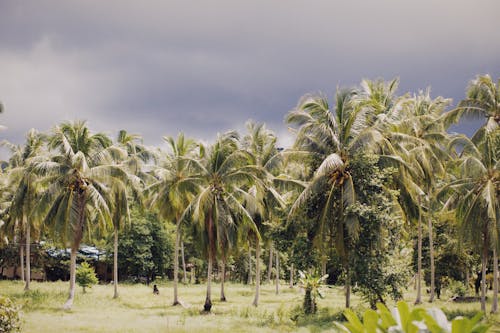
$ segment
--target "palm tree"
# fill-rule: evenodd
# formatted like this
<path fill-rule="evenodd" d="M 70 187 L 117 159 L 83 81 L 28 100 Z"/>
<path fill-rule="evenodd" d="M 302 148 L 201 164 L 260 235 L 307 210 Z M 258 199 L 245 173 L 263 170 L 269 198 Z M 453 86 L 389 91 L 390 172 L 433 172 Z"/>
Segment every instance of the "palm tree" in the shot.
<path fill-rule="evenodd" d="M 43 146 L 43 136 L 39 134 L 36 130 L 31 129 L 26 136 L 26 142 L 24 146 L 17 146 L 6 143 L 10 148 L 13 153 L 10 160 L 10 164 L 12 168 L 9 172 L 12 183 L 13 193 L 9 210 L 9 219 L 6 227 L 14 229 L 19 229 L 21 235 L 20 239 L 25 241 L 26 266 L 25 275 L 25 290 L 30 290 L 31 273 L 30 264 L 31 253 L 30 249 L 31 245 L 31 237 L 34 228 L 36 230 L 38 226 L 38 221 L 31 216 L 39 195 L 37 188 L 36 177 L 32 169 L 32 162 L 40 157 Z M 21 250 L 21 257 L 24 255 Z M 15 233 L 17 231 L 11 230 Z"/>
<path fill-rule="evenodd" d="M 191 218 L 195 224 L 195 228 L 199 235 L 199 241 L 208 258 L 207 282 L 207 291 L 204 309 L 208 313 L 212 308 L 211 293 L 212 267 L 218 251 L 222 252 L 232 247 L 236 240 L 238 228 L 248 228 L 258 232 L 250 214 L 243 206 L 238 197 L 247 195 L 243 187 L 249 187 L 255 180 L 256 170 L 252 156 L 247 152 L 239 149 L 237 132 L 229 132 L 218 137 L 217 141 L 210 148 L 203 160 L 198 163 L 199 173 L 197 177 L 202 181 L 201 187 L 185 213 L 186 218 Z M 227 254 L 221 253 L 223 258 Z"/>
<path fill-rule="evenodd" d="M 143 165 L 149 161 L 153 156 L 149 150 L 142 144 L 141 136 L 130 134 L 124 130 L 120 130 L 118 134 L 117 145 L 126 152 L 126 156 L 123 161 L 120 161 L 123 168 L 127 172 L 129 181 L 126 184 L 121 181 L 115 181 L 112 186 L 113 210 L 112 218 L 113 224 L 114 245 L 113 258 L 113 272 L 114 298 L 118 298 L 118 235 L 119 231 L 130 218 L 129 205 L 129 197 L 127 189 L 127 184 L 136 199 L 140 199 L 140 193 L 137 187 L 141 182 L 147 178 L 147 174 L 142 169 Z"/>
<path fill-rule="evenodd" d="M 176 238 L 174 252 L 174 298 L 173 305 L 179 305 L 178 293 L 179 247 L 181 239 L 181 229 L 182 215 L 196 192 L 199 180 L 196 178 L 192 177 L 193 169 L 196 165 L 194 161 L 196 144 L 194 140 L 185 138 L 183 133 L 179 133 L 177 139 L 170 137 L 163 137 L 168 144 L 170 149 L 168 153 L 161 153 L 161 157 L 159 163 L 152 172 L 155 178 L 152 184 L 146 188 L 145 194 L 149 199 L 150 205 L 159 212 L 160 216 L 165 220 L 174 219 L 176 226 Z"/>
<path fill-rule="evenodd" d="M 299 151 L 308 153 L 318 162 L 316 170 L 309 183 L 292 206 L 289 216 L 291 218 L 298 213 L 300 209 L 314 194 L 319 194 L 325 198 L 321 204 L 322 208 L 318 218 L 320 243 L 323 247 L 324 235 L 327 229 L 327 225 L 333 223 L 336 231 L 335 246 L 337 251 L 342 259 L 347 274 L 346 285 L 346 307 L 350 306 L 349 240 L 357 237 L 359 222 L 355 216 L 347 212 L 347 208 L 356 202 L 356 191 L 350 170 L 349 161 L 360 150 L 369 149 L 383 143 L 383 137 L 367 125 L 367 115 L 363 108 L 355 107 L 357 91 L 353 90 L 339 90 L 336 95 L 335 106 L 331 108 L 326 97 L 321 95 L 305 96 L 299 103 L 298 107 L 287 115 L 287 122 L 298 126 L 296 142 L 294 148 Z"/>
<path fill-rule="evenodd" d="M 431 275 L 430 302 L 434 300 L 435 281 L 432 215 L 433 209 L 437 209 L 435 199 L 437 190 L 436 186 L 439 176 L 445 175 L 445 162 L 451 159 L 447 152 L 446 143 L 448 139 L 444 124 L 441 120 L 444 111 L 450 100 L 440 97 L 432 99 L 428 90 L 406 100 L 399 111 L 399 118 L 391 123 L 391 131 L 388 138 L 399 155 L 410 167 L 410 172 L 405 174 L 403 185 L 406 189 L 403 194 L 408 193 L 411 199 L 418 207 L 418 251 L 417 294 L 416 303 L 421 303 L 421 270 L 422 250 L 421 246 L 422 240 L 422 206 L 427 209 L 427 217 L 430 249 L 429 251 Z M 411 218 L 411 209 L 407 209 L 409 218 Z"/>
<path fill-rule="evenodd" d="M 249 190 L 250 196 L 247 201 L 247 208 L 252 215 L 254 221 L 257 227 L 258 233 L 251 233 L 251 238 L 255 241 L 256 257 L 256 262 L 255 297 L 252 305 L 258 306 L 260 290 L 260 257 L 261 249 L 260 238 L 264 234 L 265 225 L 273 222 L 273 210 L 279 207 L 284 207 L 285 205 L 281 196 L 274 187 L 273 181 L 275 174 L 279 173 L 282 162 L 282 158 L 276 146 L 277 138 L 274 133 L 267 129 L 264 124 L 258 124 L 250 121 L 246 124 L 248 133 L 243 139 L 243 145 L 244 149 L 251 153 L 255 161 L 255 165 L 261 172 L 263 177 Z"/>
<path fill-rule="evenodd" d="M 467 91 L 467 98 L 460 102 L 457 108 L 445 114 L 444 119 L 447 124 L 455 123 L 459 121 L 462 116 L 481 116 L 486 118 L 485 124 L 493 121 L 500 125 L 500 78 L 495 85 L 490 75 L 478 75 L 475 79 L 470 82 Z"/>
<path fill-rule="evenodd" d="M 454 148 L 458 147 L 462 148 L 461 159 L 461 176 L 448 185 L 457 193 L 454 198 L 457 205 L 456 214 L 462 236 L 482 249 L 482 278 L 481 301 L 481 310 L 486 311 L 485 299 L 486 287 L 486 271 L 488 252 L 492 248 L 495 258 L 500 244 L 499 240 L 500 220 L 500 201 L 498 197 L 500 186 L 500 162 L 498 158 L 500 151 L 500 130 L 496 121 L 490 119 L 487 125 L 479 129 L 474 136 L 470 139 L 462 135 L 455 136 L 449 145 Z M 494 301 L 491 311 L 497 311 L 496 299 Z M 496 275 L 498 268 L 494 267 Z"/>
<path fill-rule="evenodd" d="M 112 201 L 111 194 L 111 187 L 117 180 L 126 181 L 128 175 L 119 167 L 112 164 L 112 156 L 124 156 L 123 151 L 111 145 L 111 139 L 102 133 L 92 134 L 84 122 L 68 122 L 56 127 L 49 139 L 49 149 L 58 151 L 47 161 L 37 163 L 34 170 L 43 176 L 43 182 L 46 186 L 46 190 L 38 204 L 38 213 L 45 216 L 44 223 L 48 225 L 53 233 L 65 240 L 69 239 L 71 245 L 70 268 L 70 285 L 68 299 L 64 305 L 64 309 L 70 309 L 73 303 L 75 290 L 75 280 L 76 256 L 86 228 L 90 230 L 93 226 L 106 229 L 113 224 L 110 209 Z"/>

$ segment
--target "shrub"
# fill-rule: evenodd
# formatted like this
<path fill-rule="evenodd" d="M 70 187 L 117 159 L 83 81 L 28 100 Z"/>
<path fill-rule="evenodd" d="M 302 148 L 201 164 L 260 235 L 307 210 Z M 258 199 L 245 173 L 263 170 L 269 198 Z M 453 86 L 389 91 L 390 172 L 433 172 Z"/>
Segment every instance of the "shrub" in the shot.
<path fill-rule="evenodd" d="M 76 281 L 83 289 L 84 294 L 85 292 L 85 288 L 88 287 L 90 288 L 93 285 L 97 284 L 98 280 L 95 273 L 94 268 L 90 266 L 87 262 L 84 262 L 77 268 L 76 273 Z"/>
<path fill-rule="evenodd" d="M 8 298 L 0 296 L 0 332 L 18 332 L 20 329 L 19 308 Z"/>
<path fill-rule="evenodd" d="M 362 317 L 363 322 L 351 309 L 345 310 L 344 314 L 349 322 L 340 324 L 336 321 L 335 325 L 343 332 L 359 333 L 370 332 L 443 332 L 460 333 L 464 332 L 477 333 L 486 333 L 491 325 L 482 322 L 483 312 L 479 313 L 472 318 L 458 317 L 449 322 L 442 310 L 435 308 L 426 309 L 420 308 L 414 308 L 411 312 L 407 303 L 400 301 L 392 312 L 384 305 L 380 303 L 376 305 L 377 311 L 370 309 L 365 312 Z"/>

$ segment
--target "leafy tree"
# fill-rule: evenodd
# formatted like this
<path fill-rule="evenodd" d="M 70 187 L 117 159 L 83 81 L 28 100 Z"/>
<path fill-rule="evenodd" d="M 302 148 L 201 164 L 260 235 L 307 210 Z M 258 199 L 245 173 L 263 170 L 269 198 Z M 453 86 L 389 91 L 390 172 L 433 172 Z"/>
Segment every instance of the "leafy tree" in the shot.
<path fill-rule="evenodd" d="M 171 252 L 173 247 L 171 236 L 163 223 L 152 213 L 145 213 L 136 207 L 131 210 L 131 219 L 132 223 L 124 228 L 120 242 L 118 246 L 118 251 L 122 254 L 118 259 L 120 275 L 129 277 L 134 277 L 138 280 L 145 276 L 148 282 L 158 276 L 165 276 L 172 262 Z"/>
<path fill-rule="evenodd" d="M 408 264 L 402 254 L 406 240 L 401 236 L 401 211 L 396 200 L 398 193 L 389 189 L 396 170 L 392 168 L 382 168 L 378 167 L 379 157 L 375 155 L 361 154 L 351 160 L 351 168 L 358 195 L 356 199 L 356 203 L 349 207 L 350 211 L 358 217 L 360 225 L 359 236 L 354 242 L 353 247 L 357 250 L 352 253 L 350 261 L 352 268 L 356 288 L 374 309 L 377 302 L 385 303 L 386 296 L 390 296 L 394 299 L 402 298 L 402 291 L 407 281 Z M 363 175 L 371 175 L 364 178 Z"/>
<path fill-rule="evenodd" d="M 98 283 L 98 280 L 93 267 L 92 267 L 86 262 L 82 262 L 76 271 L 76 281 L 81 288 L 82 286 L 84 294 L 86 292 L 85 288 L 90 288 L 94 285 Z"/>

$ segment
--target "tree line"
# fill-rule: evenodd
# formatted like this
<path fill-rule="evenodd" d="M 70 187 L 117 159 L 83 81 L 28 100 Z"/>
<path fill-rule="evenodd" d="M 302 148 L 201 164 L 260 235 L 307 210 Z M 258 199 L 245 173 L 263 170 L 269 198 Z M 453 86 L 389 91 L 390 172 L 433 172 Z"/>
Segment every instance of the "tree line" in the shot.
<path fill-rule="evenodd" d="M 221 277 L 221 301 L 225 301 L 224 284 L 228 264 L 245 249 L 251 257 L 255 248 L 255 294 L 253 305 L 258 306 L 261 280 L 261 259 L 263 248 L 279 270 L 280 252 L 287 257 L 292 284 L 294 268 L 321 276 L 328 274 L 331 281 L 345 284 L 345 306 L 349 307 L 352 286 L 373 306 L 391 297 L 397 300 L 413 275 L 417 286 L 416 304 L 422 302 L 422 279 L 429 281 L 430 303 L 446 277 L 468 281 L 479 256 L 482 276 L 481 307 L 485 312 L 486 276 L 490 256 L 493 260 L 494 277 L 498 277 L 500 166 L 500 81 L 495 83 L 489 75 L 481 75 L 469 82 L 464 99 L 450 111 L 451 101 L 442 97 L 432 98 L 429 90 L 397 95 L 399 81 L 363 80 L 357 88 L 339 88 L 332 99 L 322 94 L 306 94 L 284 118 L 296 138 L 293 146 L 286 149 L 278 148 L 276 135 L 263 124 L 248 121 L 244 135 L 232 130 L 219 135 L 212 144 L 204 144 L 183 135 L 163 137 L 169 149 L 151 148 L 144 145 L 140 136 L 121 130 L 115 140 L 104 134 L 92 132 L 84 121 L 63 122 L 46 134 L 30 129 L 22 146 L 3 142 L 12 153 L 1 169 L 0 232 L 4 240 L 20 244 L 20 261 L 25 257 L 25 290 L 30 288 L 30 245 L 32 241 L 49 240 L 71 248 L 69 295 L 64 307 L 71 308 L 74 299 L 76 259 L 79 246 L 87 239 L 113 234 L 114 274 L 114 297 L 118 297 L 118 254 L 121 232 L 132 222 L 131 208 L 154 212 L 159 220 L 176 228 L 173 253 L 174 305 L 178 303 L 179 252 L 188 237 L 206 266 L 207 289 L 204 310 L 211 311 L 213 269 L 218 266 Z M 472 137 L 448 132 L 451 125 L 472 116 L 484 117 L 484 122 Z M 492 313 L 497 311 L 498 278 L 494 278 Z M 277 272 L 276 287 L 278 292 L 280 276 Z M 446 263 L 457 265 L 445 270 Z"/>

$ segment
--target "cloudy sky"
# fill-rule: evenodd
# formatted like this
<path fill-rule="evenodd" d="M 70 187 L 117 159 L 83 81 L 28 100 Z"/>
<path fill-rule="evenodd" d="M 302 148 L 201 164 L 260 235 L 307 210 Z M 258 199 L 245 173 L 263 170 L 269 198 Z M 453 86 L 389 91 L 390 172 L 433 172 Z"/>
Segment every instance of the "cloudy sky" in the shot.
<path fill-rule="evenodd" d="M 0 0 L 0 99 L 7 109 L 0 117 L 0 124 L 7 126 L 0 134 L 1 138 L 20 143 L 30 127 L 45 131 L 64 120 L 86 119 L 93 130 L 106 132 L 114 137 L 119 129 L 141 134 L 148 145 L 159 145 L 164 135 L 176 135 L 180 130 L 192 137 L 209 141 L 219 132 L 234 128 L 242 129 L 247 118 L 265 123 L 282 138 L 282 144 L 286 145 L 287 130 L 283 118 L 304 93 L 321 91 L 332 96 L 337 86 L 355 86 L 364 78 L 401 78 L 399 93 L 432 87 L 432 94 L 453 98 L 455 102 L 463 98 L 468 81 L 478 74 L 490 73 L 495 79 L 500 77 L 500 0 L 418 0 L 320 1 L 270 0 L 164 1 L 100 0 Z"/>

